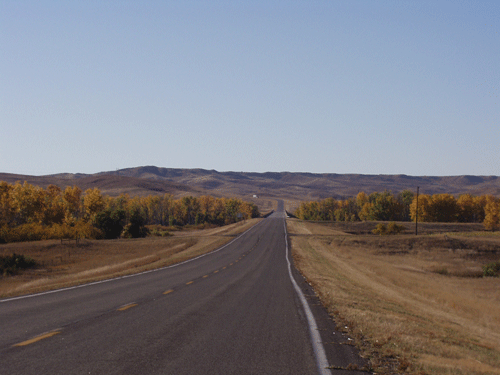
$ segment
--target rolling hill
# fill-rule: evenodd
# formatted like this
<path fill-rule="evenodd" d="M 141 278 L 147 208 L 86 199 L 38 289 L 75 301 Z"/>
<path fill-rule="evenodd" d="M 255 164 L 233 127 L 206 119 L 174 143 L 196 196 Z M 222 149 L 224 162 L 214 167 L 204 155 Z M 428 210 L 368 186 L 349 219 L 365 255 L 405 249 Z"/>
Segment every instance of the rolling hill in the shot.
<path fill-rule="evenodd" d="M 342 198 L 354 196 L 360 191 L 369 192 L 389 190 L 395 193 L 407 189 L 415 191 L 418 185 L 422 194 L 449 193 L 455 195 L 466 193 L 475 195 L 490 194 L 500 197 L 500 176 L 423 176 L 389 175 L 337 174 L 322 174 L 291 172 L 269 172 L 263 173 L 241 172 L 220 172 L 215 170 L 162 168 L 153 166 L 145 166 L 91 174 L 72 174 L 66 173 L 41 176 L 34 176 L 0 173 L 0 180 L 12 183 L 23 181 L 44 187 L 53 184 L 62 187 L 77 185 L 83 190 L 92 187 L 97 187 L 105 194 L 116 196 L 123 193 L 134 195 L 164 194 L 168 193 L 178 197 L 189 195 L 197 196 L 202 195 L 248 197 L 255 195 L 272 198 L 276 197 L 294 200 L 309 200 L 322 199 L 327 197 Z"/>

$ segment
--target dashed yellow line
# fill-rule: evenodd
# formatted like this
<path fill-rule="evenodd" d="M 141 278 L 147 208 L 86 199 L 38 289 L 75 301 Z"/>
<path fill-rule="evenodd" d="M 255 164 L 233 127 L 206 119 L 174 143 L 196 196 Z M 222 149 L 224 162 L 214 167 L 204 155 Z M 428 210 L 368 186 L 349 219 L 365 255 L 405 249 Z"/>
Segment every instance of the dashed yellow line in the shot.
<path fill-rule="evenodd" d="M 218 273 L 220 271 L 218 270 L 217 270 L 212 273 Z"/>
<path fill-rule="evenodd" d="M 165 295 L 172 293 L 174 290 L 172 289 L 170 289 L 168 290 L 162 293 Z"/>
<path fill-rule="evenodd" d="M 204 275 L 203 278 L 206 278 L 210 275 Z"/>
<path fill-rule="evenodd" d="M 133 307 L 137 306 L 139 304 L 135 303 L 132 303 L 121 307 L 116 310 L 118 311 L 124 311 Z"/>
<path fill-rule="evenodd" d="M 221 269 L 226 269 L 228 267 L 225 266 Z"/>
<path fill-rule="evenodd" d="M 233 264 L 234 263 L 230 263 L 229 266 L 232 266 Z"/>
<path fill-rule="evenodd" d="M 16 347 L 26 346 L 28 345 L 39 341 L 56 335 L 62 332 L 60 330 L 56 330 L 51 332 L 50 332 L 40 335 L 28 340 L 21 342 L 12 346 Z"/>
<path fill-rule="evenodd" d="M 186 283 L 186 285 L 190 285 L 190 284 L 194 283 L 194 281 L 190 281 Z"/>

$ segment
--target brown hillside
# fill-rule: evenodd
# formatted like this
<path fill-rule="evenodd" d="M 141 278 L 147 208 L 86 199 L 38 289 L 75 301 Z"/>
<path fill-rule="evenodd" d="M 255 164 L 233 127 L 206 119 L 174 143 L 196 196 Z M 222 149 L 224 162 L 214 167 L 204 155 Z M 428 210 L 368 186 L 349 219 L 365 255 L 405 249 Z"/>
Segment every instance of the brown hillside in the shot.
<path fill-rule="evenodd" d="M 0 174 L 0 180 L 9 182 L 24 181 L 44 187 L 53 184 L 63 187 L 75 184 L 84 190 L 96 186 L 106 194 L 115 196 L 125 192 L 131 195 L 142 195 L 170 193 L 176 196 L 209 194 L 216 196 L 227 196 L 250 197 L 255 195 L 296 200 L 312 200 L 330 197 L 341 198 L 356 195 L 359 191 L 370 192 L 389 190 L 395 193 L 408 189 L 415 191 L 418 185 L 422 194 L 449 193 L 455 195 L 470 193 L 474 195 L 492 194 L 500 197 L 500 178 L 496 176 L 444 176 L 371 175 L 351 174 L 326 174 L 277 172 L 257 173 L 235 172 L 219 172 L 214 170 L 161 168 L 153 166 L 144 166 L 88 175 L 82 174 L 61 174 L 45 176 L 28 176 L 8 174 Z"/>
<path fill-rule="evenodd" d="M 89 188 L 98 187 L 105 195 L 116 196 L 123 194 L 128 194 L 132 196 L 143 196 L 155 194 L 171 194 L 177 197 L 188 195 L 200 195 L 201 192 L 197 189 L 179 183 L 167 181 L 158 181 L 142 178 L 104 174 L 86 175 L 79 174 L 77 175 L 66 174 L 43 176 L 31 176 L 7 174 L 0 174 L 0 181 L 5 181 L 12 184 L 18 181 L 25 182 L 45 188 L 51 184 L 59 186 L 63 189 L 68 186 L 77 186 L 84 191 Z"/>

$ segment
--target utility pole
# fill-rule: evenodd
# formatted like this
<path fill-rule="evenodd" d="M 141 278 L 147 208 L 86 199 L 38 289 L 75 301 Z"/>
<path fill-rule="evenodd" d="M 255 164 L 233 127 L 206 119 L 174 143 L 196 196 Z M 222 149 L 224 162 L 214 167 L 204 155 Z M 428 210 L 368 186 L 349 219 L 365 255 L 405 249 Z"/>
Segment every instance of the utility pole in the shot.
<path fill-rule="evenodd" d="M 418 202 L 419 192 L 419 188 L 417 185 L 416 205 L 416 222 L 415 231 L 415 235 L 418 235 Z"/>

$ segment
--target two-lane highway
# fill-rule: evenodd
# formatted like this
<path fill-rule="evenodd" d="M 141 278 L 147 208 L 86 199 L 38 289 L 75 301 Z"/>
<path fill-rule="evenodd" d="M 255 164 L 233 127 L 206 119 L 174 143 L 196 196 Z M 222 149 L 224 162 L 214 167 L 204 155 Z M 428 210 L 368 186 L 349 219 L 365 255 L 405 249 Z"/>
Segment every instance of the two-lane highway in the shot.
<path fill-rule="evenodd" d="M 316 348 L 312 345 L 309 323 L 300 298 L 291 281 L 286 258 L 286 238 L 283 212 L 277 212 L 217 251 L 188 262 L 147 273 L 33 296 L 0 300 L 0 367 L 5 374 L 304 374 L 330 373 L 323 369 L 325 361 L 318 366 Z"/>

